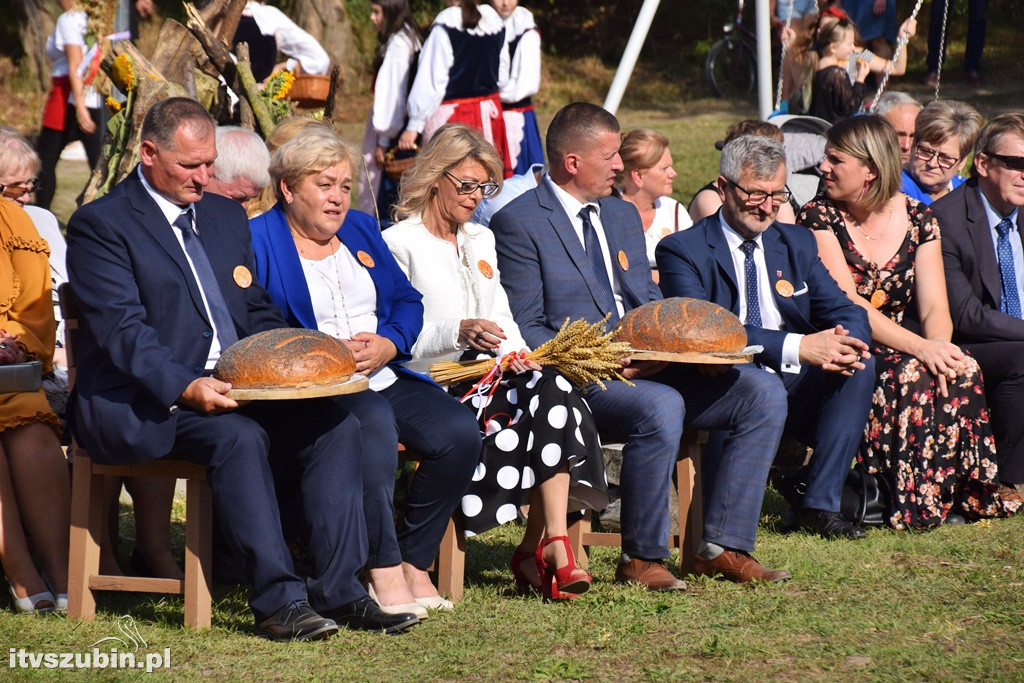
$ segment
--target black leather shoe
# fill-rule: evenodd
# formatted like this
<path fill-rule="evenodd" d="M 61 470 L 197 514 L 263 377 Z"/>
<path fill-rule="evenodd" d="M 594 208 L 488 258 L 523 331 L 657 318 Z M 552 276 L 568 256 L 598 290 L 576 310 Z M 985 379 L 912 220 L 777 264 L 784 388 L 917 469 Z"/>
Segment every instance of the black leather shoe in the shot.
<path fill-rule="evenodd" d="M 806 509 L 801 516 L 801 527 L 806 530 L 814 532 L 826 539 L 834 539 L 838 538 L 857 539 L 865 538 L 867 534 L 865 530 L 847 521 L 837 512 L 810 509 Z"/>
<path fill-rule="evenodd" d="M 347 628 L 382 632 L 388 634 L 398 633 L 420 623 L 415 614 L 409 613 L 402 613 L 392 614 L 383 612 L 376 602 L 368 596 L 326 612 L 341 628 Z"/>
<path fill-rule="evenodd" d="M 335 621 L 317 614 L 306 601 L 296 601 L 280 609 L 273 615 L 256 626 L 270 639 L 276 642 L 310 640 L 317 640 L 325 638 L 337 632 L 339 628 Z"/>

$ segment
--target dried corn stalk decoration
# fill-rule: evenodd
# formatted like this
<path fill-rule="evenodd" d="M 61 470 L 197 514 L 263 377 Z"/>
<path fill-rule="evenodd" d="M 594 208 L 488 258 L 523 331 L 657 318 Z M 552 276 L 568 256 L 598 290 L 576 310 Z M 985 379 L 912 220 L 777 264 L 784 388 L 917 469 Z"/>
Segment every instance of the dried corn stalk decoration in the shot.
<path fill-rule="evenodd" d="M 554 337 L 526 355 L 525 359 L 559 371 L 576 386 L 582 388 L 595 383 L 605 390 L 604 380 L 619 380 L 633 386 L 620 375 L 622 359 L 629 356 L 630 343 L 612 341 L 612 332 L 605 332 L 605 325 L 610 315 L 592 325 L 581 319 L 571 322 L 567 319 Z M 500 359 L 489 358 L 467 361 L 443 361 L 431 365 L 429 371 L 432 379 L 441 384 L 454 384 L 483 377 L 492 382 L 496 374 L 500 379 L 500 372 L 494 372 L 497 368 L 506 369 L 515 354 L 508 354 Z"/>

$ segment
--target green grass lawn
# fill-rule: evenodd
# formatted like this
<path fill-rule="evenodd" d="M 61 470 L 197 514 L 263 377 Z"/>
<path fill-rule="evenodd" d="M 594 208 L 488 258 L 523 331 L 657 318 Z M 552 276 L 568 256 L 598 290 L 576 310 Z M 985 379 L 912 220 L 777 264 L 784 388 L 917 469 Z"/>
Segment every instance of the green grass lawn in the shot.
<path fill-rule="evenodd" d="M 612 583 L 616 550 L 596 548 L 591 567 L 595 580 L 592 590 L 569 604 L 543 604 L 539 598 L 516 596 L 507 562 L 521 530 L 512 524 L 469 541 L 466 597 L 452 614 L 435 614 L 424 624 L 399 637 L 345 631 L 324 643 L 276 644 L 254 637 L 244 588 L 215 586 L 213 630 L 198 633 L 181 627 L 182 603 L 177 597 L 102 594 L 96 623 L 72 622 L 59 617 L 31 618 L 0 611 L 0 643 L 32 652 L 85 652 L 94 641 L 117 634 L 117 616 L 131 614 L 148 646 L 140 652 L 172 651 L 168 674 L 176 679 L 410 681 L 433 680 L 835 680 L 1020 681 L 1024 672 L 1024 570 L 1021 547 L 1024 519 L 1000 520 L 921 533 L 872 529 L 865 541 L 824 541 L 805 534 L 783 535 L 774 531 L 784 504 L 769 491 L 756 555 L 768 566 L 790 568 L 795 578 L 782 585 L 752 587 L 692 578 L 688 593 L 656 594 Z M 125 672 L 105 671 L 102 679 L 127 677 Z"/>

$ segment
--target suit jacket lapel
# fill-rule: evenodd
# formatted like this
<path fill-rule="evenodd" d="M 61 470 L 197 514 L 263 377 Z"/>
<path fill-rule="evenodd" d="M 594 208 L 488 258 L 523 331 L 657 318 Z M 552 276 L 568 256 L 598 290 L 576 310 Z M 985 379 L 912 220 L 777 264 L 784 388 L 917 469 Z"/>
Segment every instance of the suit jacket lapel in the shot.
<path fill-rule="evenodd" d="M 165 217 L 138 178 L 137 166 L 129 175 L 125 188 L 126 195 L 136 214 L 136 218 L 142 227 L 168 255 L 181 272 L 196 309 L 207 323 L 213 325 L 208 317 L 200 291 L 181 245 L 173 233 L 174 228 L 167 223 Z"/>
<path fill-rule="evenodd" d="M 601 300 L 601 291 L 595 279 L 595 274 L 581 242 L 561 203 L 548 186 L 546 182 L 542 181 L 537 188 L 539 203 L 550 212 L 549 221 L 555 233 L 562 242 L 570 258 L 583 277 L 597 306 L 602 309 L 606 306 Z"/>
<path fill-rule="evenodd" d="M 987 213 L 978 192 L 976 183 L 972 183 L 965 190 L 965 214 L 968 231 L 978 258 L 978 266 L 982 283 L 989 292 L 998 309 L 1001 301 L 1001 273 L 991 236 L 991 229 L 988 223 Z"/>
<path fill-rule="evenodd" d="M 790 322 L 797 319 L 804 324 L 808 324 L 806 320 L 794 302 L 792 296 L 786 298 L 778 294 L 777 283 L 782 280 L 787 280 L 795 290 L 801 288 L 805 283 L 796 281 L 796 275 L 791 268 L 792 261 L 785 243 L 779 238 L 779 234 L 773 224 L 762 234 L 762 241 L 769 284 L 771 289 L 770 294 L 778 309 L 784 322 L 792 329 L 798 329 Z"/>
<path fill-rule="evenodd" d="M 739 299 L 738 278 L 728 243 L 723 232 L 723 226 L 716 213 L 713 219 L 708 222 L 706 229 L 706 234 L 708 247 L 717 263 L 718 269 L 728 282 L 734 293 L 732 311 L 735 315 L 739 315 Z"/>
<path fill-rule="evenodd" d="M 269 258 L 273 259 L 283 285 L 279 294 L 284 296 L 285 304 L 282 308 L 288 317 L 294 318 L 303 327 L 315 329 L 317 326 L 308 287 L 297 250 L 285 217 L 279 205 L 278 204 L 265 214 L 268 237 L 272 247 Z M 272 274 L 275 269 L 269 269 Z"/>
<path fill-rule="evenodd" d="M 344 222 L 338 234 L 343 245 L 366 269 L 373 283 L 376 292 L 377 306 L 378 328 L 388 318 L 390 311 L 389 301 L 391 301 L 393 288 L 385 270 L 380 254 L 374 259 L 375 248 L 361 231 L 354 229 L 345 229 Z M 358 256 L 360 250 L 370 257 L 373 266 L 368 266 Z"/>

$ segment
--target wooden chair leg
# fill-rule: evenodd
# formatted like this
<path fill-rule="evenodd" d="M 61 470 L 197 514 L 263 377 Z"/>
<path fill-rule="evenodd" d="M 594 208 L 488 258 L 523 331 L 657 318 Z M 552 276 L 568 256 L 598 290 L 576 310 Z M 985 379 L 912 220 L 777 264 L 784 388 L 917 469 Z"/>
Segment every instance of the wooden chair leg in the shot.
<path fill-rule="evenodd" d="M 465 576 L 465 540 L 464 535 L 453 520 L 449 520 L 447 529 L 440 545 L 437 566 L 438 581 L 437 586 L 440 593 L 454 602 L 460 601 L 463 596 L 463 588 Z"/>
<path fill-rule="evenodd" d="M 105 520 L 106 502 L 101 495 L 91 496 L 92 491 L 102 491 L 104 476 L 92 474 L 91 461 L 88 457 L 75 453 L 72 475 L 72 496 L 70 516 L 69 572 L 68 577 L 68 614 L 70 618 L 91 621 L 95 619 L 96 604 L 94 595 L 89 585 L 89 577 L 99 573 L 100 555 L 99 540 Z"/>
<path fill-rule="evenodd" d="M 189 479 L 186 485 L 186 534 L 185 551 L 184 616 L 186 626 L 194 628 L 210 628 L 212 613 L 211 585 L 212 575 L 212 524 L 213 516 L 212 493 L 208 481 Z"/>
<path fill-rule="evenodd" d="M 591 528 L 592 520 L 592 511 L 588 508 L 584 509 L 582 518 L 578 519 L 569 525 L 567 534 L 570 540 L 570 544 L 577 563 L 579 567 L 585 570 L 589 568 L 589 557 L 586 549 L 583 544 L 583 531 Z"/>
<path fill-rule="evenodd" d="M 703 519 L 701 481 L 700 472 L 701 448 L 700 444 L 686 444 L 686 456 L 677 463 L 677 488 L 680 562 L 680 572 L 684 576 L 693 572 L 696 552 L 703 534 Z"/>

